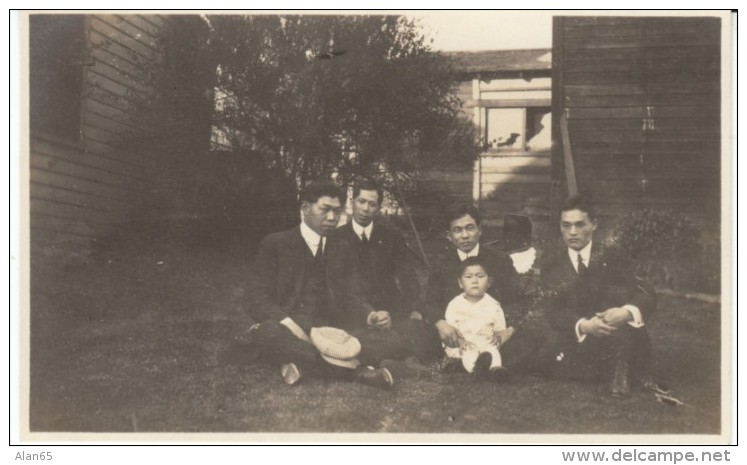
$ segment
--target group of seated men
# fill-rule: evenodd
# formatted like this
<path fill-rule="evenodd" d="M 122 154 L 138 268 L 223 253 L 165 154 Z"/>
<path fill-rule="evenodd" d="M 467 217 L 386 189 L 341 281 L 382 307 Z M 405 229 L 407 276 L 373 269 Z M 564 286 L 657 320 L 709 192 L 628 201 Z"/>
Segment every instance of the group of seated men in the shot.
<path fill-rule="evenodd" d="M 301 224 L 289 230 L 270 234 L 261 243 L 249 273 L 249 311 L 258 323 L 251 327 L 250 338 L 262 360 L 279 368 L 284 382 L 292 385 L 307 377 L 341 378 L 390 389 L 395 383 L 397 363 L 416 360 L 422 364 L 441 359 L 460 360 L 466 371 L 501 380 L 511 373 L 530 372 L 552 376 L 605 379 L 613 396 L 628 396 L 633 375 L 646 376 L 650 352 L 646 324 L 657 303 L 653 289 L 633 274 L 631 262 L 622 251 L 592 241 L 598 223 L 592 207 L 584 197 L 571 196 L 561 208 L 558 226 L 565 245 L 561 250 L 546 252 L 540 268 L 540 298 L 525 295 L 517 272 L 509 255 L 480 244 L 481 231 L 480 216 L 475 206 L 465 206 L 450 213 L 446 220 L 448 239 L 454 249 L 432 265 L 425 294 L 421 289 L 411 253 L 402 236 L 377 218 L 384 196 L 379 185 L 364 180 L 353 187 L 352 221 L 338 228 L 347 195 L 331 182 L 310 182 L 299 195 Z M 524 318 L 531 303 L 539 318 Z"/>

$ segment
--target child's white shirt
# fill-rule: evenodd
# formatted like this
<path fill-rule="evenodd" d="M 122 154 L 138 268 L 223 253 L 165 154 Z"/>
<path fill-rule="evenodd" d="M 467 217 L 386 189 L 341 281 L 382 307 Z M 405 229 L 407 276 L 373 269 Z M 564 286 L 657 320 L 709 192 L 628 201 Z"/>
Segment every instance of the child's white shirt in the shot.
<path fill-rule="evenodd" d="M 479 346 L 483 346 L 489 343 L 495 331 L 506 329 L 505 315 L 499 302 L 487 293 L 478 302 L 470 302 L 463 293 L 451 300 L 447 307 L 445 318 L 446 322 L 460 331 L 467 342 Z"/>

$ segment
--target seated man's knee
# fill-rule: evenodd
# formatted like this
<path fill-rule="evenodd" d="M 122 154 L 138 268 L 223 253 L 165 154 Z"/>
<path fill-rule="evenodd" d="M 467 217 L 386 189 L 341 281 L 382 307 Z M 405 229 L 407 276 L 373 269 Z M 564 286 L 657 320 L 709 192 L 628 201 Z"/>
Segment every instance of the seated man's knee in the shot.
<path fill-rule="evenodd" d="M 292 332 L 286 327 L 275 320 L 263 320 L 254 331 L 256 340 L 261 343 L 269 341 L 272 341 L 287 335 L 292 335 Z"/>

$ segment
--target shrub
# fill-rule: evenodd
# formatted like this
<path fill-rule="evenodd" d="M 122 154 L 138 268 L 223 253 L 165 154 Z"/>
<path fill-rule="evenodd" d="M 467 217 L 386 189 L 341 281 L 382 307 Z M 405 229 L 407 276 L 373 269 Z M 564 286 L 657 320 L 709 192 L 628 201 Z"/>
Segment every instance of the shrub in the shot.
<path fill-rule="evenodd" d="M 693 221 L 684 214 L 670 210 L 643 209 L 620 217 L 611 236 L 610 242 L 623 248 L 635 259 L 638 272 L 656 286 L 662 288 L 712 293 L 720 293 L 720 250 L 718 245 L 709 245 L 702 241 L 700 231 Z"/>
<path fill-rule="evenodd" d="M 612 236 L 612 241 L 627 250 L 633 258 L 673 258 L 683 254 L 691 254 L 693 249 L 699 248 L 699 231 L 692 221 L 685 215 L 671 210 L 662 210 L 644 209 L 623 216 L 619 219 L 615 230 Z"/>

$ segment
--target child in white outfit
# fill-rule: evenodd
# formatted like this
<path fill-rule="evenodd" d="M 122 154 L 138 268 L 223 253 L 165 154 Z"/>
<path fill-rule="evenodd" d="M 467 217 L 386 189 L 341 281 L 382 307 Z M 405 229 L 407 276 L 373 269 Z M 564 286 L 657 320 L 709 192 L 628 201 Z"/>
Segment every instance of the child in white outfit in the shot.
<path fill-rule="evenodd" d="M 445 347 L 447 357 L 460 358 L 463 366 L 469 374 L 477 371 L 494 373 L 503 372 L 502 363 L 499 347 L 501 340 L 506 341 L 514 328 L 507 329 L 504 313 L 499 302 L 487 293 L 491 280 L 486 267 L 478 257 L 470 257 L 462 262 L 462 272 L 457 281 L 464 292 L 453 299 L 446 308 L 445 321 L 458 330 L 463 338 L 459 348 Z"/>

